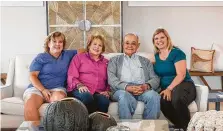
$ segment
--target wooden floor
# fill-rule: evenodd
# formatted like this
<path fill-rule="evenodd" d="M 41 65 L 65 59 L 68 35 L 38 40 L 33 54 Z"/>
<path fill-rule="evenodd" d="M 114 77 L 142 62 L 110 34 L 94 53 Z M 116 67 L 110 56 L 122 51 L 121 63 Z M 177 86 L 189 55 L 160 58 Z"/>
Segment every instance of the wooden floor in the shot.
<path fill-rule="evenodd" d="M 215 110 L 215 103 L 213 102 L 209 102 L 209 110 Z M 220 110 L 223 111 L 223 102 L 221 102 L 220 106 Z"/>

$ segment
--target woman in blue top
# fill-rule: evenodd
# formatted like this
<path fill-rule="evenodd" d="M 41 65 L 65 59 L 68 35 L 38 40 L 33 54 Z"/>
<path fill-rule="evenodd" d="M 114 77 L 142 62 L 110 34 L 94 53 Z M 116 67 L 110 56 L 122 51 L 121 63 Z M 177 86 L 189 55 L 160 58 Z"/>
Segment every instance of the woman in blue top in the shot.
<path fill-rule="evenodd" d="M 60 32 L 54 32 L 47 37 L 45 41 L 45 52 L 37 55 L 32 62 L 29 68 L 30 72 L 30 79 L 31 83 L 25 91 L 23 95 L 24 103 L 25 101 L 24 110 L 24 116 L 26 121 L 39 121 L 40 119 L 39 111 L 38 110 L 43 103 L 46 102 L 51 102 L 59 100 L 65 97 L 66 97 L 66 90 L 65 86 L 67 75 L 68 67 L 70 62 L 72 58 L 77 52 L 76 50 L 64 50 L 64 48 L 66 44 L 65 35 Z"/>
<path fill-rule="evenodd" d="M 177 128 L 183 128 L 185 131 L 190 120 L 190 115 L 189 111 L 188 106 L 191 102 L 195 100 L 196 96 L 196 91 L 195 86 L 191 78 L 187 69 L 186 68 L 186 56 L 184 52 L 178 48 L 173 46 L 171 39 L 168 33 L 165 29 L 159 28 L 158 28 L 153 35 L 152 41 L 155 48 L 155 60 L 154 69 L 156 73 L 160 78 L 161 93 L 159 94 L 162 96 L 160 101 L 161 103 L 161 109 L 165 117 L 171 121 L 176 127 Z"/>

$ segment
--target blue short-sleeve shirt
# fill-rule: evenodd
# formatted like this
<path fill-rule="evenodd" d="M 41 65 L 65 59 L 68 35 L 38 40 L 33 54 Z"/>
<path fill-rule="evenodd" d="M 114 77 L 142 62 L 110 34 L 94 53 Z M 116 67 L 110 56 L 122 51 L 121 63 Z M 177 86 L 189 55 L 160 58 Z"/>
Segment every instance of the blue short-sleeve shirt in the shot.
<path fill-rule="evenodd" d="M 154 70 L 156 74 L 160 77 L 160 84 L 162 89 L 166 89 L 172 82 L 176 76 L 176 69 L 174 64 L 179 61 L 182 60 L 186 60 L 186 56 L 184 52 L 178 48 L 174 47 L 170 52 L 166 60 L 161 60 L 158 53 L 156 54 L 155 55 L 155 59 L 156 61 L 154 65 Z M 192 80 L 189 74 L 188 69 L 186 72 L 186 77 L 185 75 L 184 81 L 192 81 Z"/>
<path fill-rule="evenodd" d="M 70 62 L 74 55 L 78 53 L 77 52 L 76 50 L 64 50 L 58 58 L 53 57 L 53 56 L 48 53 L 41 53 L 36 56 L 32 62 L 29 68 L 30 70 L 30 72 L 35 71 L 39 71 L 39 73 L 38 78 L 44 87 L 48 89 L 51 89 L 59 87 L 65 87 L 67 77 L 67 73 Z M 31 83 L 28 87 L 29 88 L 34 86 Z"/>

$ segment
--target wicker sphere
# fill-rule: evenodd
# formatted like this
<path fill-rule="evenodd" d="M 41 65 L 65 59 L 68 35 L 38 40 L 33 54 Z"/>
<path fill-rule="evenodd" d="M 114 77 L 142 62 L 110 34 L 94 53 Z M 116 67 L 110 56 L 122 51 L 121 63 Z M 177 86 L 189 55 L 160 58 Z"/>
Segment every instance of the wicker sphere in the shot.
<path fill-rule="evenodd" d="M 117 124 L 117 123 L 113 117 L 108 114 L 101 112 L 95 112 L 89 115 L 89 130 L 92 131 L 106 131 L 106 129 L 112 126 L 116 126 Z"/>
<path fill-rule="evenodd" d="M 78 100 L 74 98 L 65 98 L 60 101 L 54 102 L 49 104 L 46 109 L 44 113 L 43 120 L 43 126 L 45 131 L 87 131 L 88 129 L 89 122 L 88 119 L 88 112 L 85 106 Z"/>

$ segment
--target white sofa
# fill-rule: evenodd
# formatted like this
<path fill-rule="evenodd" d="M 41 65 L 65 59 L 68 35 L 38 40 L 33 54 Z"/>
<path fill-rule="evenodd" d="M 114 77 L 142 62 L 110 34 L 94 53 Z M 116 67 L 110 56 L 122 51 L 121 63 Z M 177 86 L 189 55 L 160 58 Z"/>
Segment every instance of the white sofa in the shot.
<path fill-rule="evenodd" d="M 1 89 L 1 123 L 2 127 L 17 127 L 24 119 L 24 103 L 22 99 L 22 96 L 24 91 L 30 82 L 29 79 L 29 66 L 31 62 L 36 55 L 37 54 L 27 54 L 23 55 L 18 55 L 10 60 L 9 69 L 7 77 L 6 84 L 2 86 L 1 85 L 0 91 Z M 206 86 L 196 85 L 197 95 L 195 102 L 191 103 L 188 108 L 190 109 L 191 115 L 198 111 L 206 111 L 207 109 L 208 89 Z M 109 113 L 116 119 L 118 119 L 118 106 L 117 102 L 111 102 L 108 113 Z M 133 118 L 137 119 L 141 119 L 144 108 L 144 104 L 142 102 L 138 102 L 138 104 L 134 115 Z M 152 61 L 153 61 L 152 56 L 154 55 L 147 53 L 137 53 L 140 55 L 146 57 Z M 45 107 L 46 109 L 47 104 L 47 102 L 40 107 L 39 112 L 40 110 L 40 114 L 42 117 Z M 108 59 L 120 53 L 110 53 L 103 55 Z M 165 119 L 165 117 L 161 116 L 160 119 Z"/>

